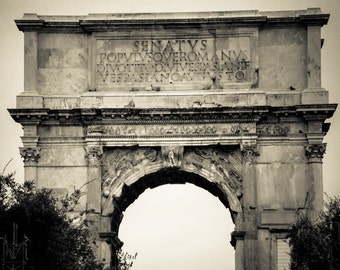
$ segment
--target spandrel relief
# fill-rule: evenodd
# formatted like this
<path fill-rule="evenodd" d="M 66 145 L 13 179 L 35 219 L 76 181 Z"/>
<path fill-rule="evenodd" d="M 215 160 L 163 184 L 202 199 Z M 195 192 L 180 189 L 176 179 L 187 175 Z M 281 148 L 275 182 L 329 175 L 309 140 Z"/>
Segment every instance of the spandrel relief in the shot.
<path fill-rule="evenodd" d="M 146 166 L 157 161 L 157 159 L 160 159 L 159 149 L 153 148 L 115 148 L 106 150 L 104 156 L 102 160 L 102 195 L 107 198 L 109 196 L 112 185 L 117 181 L 123 177 L 121 176 L 140 170 L 140 165 Z"/>
<path fill-rule="evenodd" d="M 201 170 L 206 170 L 213 174 L 223 179 L 223 180 L 220 184 L 223 189 L 226 189 L 229 195 L 234 198 L 241 197 L 243 192 L 242 179 L 243 181 L 242 172 L 242 157 L 240 152 L 235 148 L 228 149 L 221 147 L 204 147 L 200 148 L 190 148 L 186 151 L 185 156 L 185 161 L 187 166 L 193 166 L 198 172 Z"/>

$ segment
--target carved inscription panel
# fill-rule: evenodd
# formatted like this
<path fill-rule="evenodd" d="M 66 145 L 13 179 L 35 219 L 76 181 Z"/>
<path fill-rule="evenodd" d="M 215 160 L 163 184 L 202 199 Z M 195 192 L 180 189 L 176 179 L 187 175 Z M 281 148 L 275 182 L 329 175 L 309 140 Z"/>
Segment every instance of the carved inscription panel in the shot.
<path fill-rule="evenodd" d="M 228 84 L 239 84 L 252 82 L 253 76 L 253 69 L 251 36 L 237 36 L 233 36 L 169 38 L 160 37 L 128 39 L 108 37 L 96 39 L 95 74 L 95 85 L 101 89 L 119 88 L 132 91 L 147 90 L 160 91 L 166 89 L 175 90 L 177 86 L 189 85 L 197 89 L 219 89 L 226 88 Z"/>

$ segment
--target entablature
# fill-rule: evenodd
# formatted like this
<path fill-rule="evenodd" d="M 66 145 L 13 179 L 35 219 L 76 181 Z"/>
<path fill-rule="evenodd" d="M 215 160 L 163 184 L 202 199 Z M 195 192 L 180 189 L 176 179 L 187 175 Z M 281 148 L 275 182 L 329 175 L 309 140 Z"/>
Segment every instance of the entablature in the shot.
<path fill-rule="evenodd" d="M 43 141 L 41 130 L 45 133 L 44 127 L 82 127 L 82 136 L 87 142 L 100 143 L 108 146 L 127 145 L 137 144 L 142 145 L 156 145 L 169 144 L 192 145 L 228 144 L 232 145 L 243 144 L 250 141 L 254 143 L 259 140 L 263 143 L 268 142 L 284 143 L 288 141 L 300 143 L 321 143 L 330 126 L 324 121 L 332 116 L 336 108 L 336 104 L 314 105 L 283 107 L 257 106 L 253 107 L 175 108 L 150 108 L 146 109 L 136 108 L 91 108 L 58 110 L 48 109 L 9 109 L 10 113 L 14 120 L 22 124 L 25 131 L 25 136 L 40 136 L 40 141 Z M 59 131 L 46 134 L 49 142 L 54 136 L 57 141 L 63 132 Z M 35 132 L 29 132 L 32 128 L 33 124 Z"/>

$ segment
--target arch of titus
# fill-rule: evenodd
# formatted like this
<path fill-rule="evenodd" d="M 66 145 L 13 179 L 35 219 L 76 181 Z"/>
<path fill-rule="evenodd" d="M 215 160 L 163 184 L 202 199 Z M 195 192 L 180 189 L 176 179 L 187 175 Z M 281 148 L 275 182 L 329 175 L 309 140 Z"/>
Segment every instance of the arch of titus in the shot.
<path fill-rule="evenodd" d="M 334 113 L 337 105 L 328 102 L 328 91 L 321 86 L 321 27 L 327 23 L 329 16 L 314 8 L 305 10 L 272 12 L 246 11 L 224 12 L 138 14 L 91 14 L 84 16 L 42 16 L 35 14 L 26 14 L 15 23 L 24 34 L 24 91 L 17 96 L 17 107 L 9 110 L 13 119 L 22 125 L 24 132 L 20 152 L 25 162 L 25 180 L 34 180 L 38 188 L 50 188 L 58 196 L 63 196 L 80 186 L 85 193 L 76 209 L 79 213 L 86 210 L 86 218 L 96 244 L 98 257 L 114 270 L 116 266 L 115 250 L 121 246 L 123 240 L 117 237 L 124 210 L 147 189 L 166 184 L 192 183 L 206 190 L 219 199 L 230 211 L 235 226 L 230 242 L 234 246 L 236 269 L 280 269 L 289 262 L 284 239 L 297 213 L 304 212 L 313 217 L 322 209 L 323 199 L 322 161 L 326 148 L 323 138 L 330 127 L 326 120 Z"/>

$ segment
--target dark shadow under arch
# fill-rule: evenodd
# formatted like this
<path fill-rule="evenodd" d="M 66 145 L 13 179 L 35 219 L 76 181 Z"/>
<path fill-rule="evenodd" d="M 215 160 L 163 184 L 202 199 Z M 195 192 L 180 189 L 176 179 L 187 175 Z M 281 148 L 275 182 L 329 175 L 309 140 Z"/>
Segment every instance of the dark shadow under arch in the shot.
<path fill-rule="evenodd" d="M 114 210 L 112 214 L 111 230 L 118 235 L 119 227 L 123 217 L 123 213 L 127 208 L 130 205 L 148 188 L 155 188 L 167 184 L 181 184 L 190 183 L 195 185 L 206 190 L 216 197 L 218 197 L 222 204 L 232 212 L 229 206 L 227 195 L 221 188 L 219 184 L 211 182 L 199 175 L 181 170 L 178 168 L 165 168 L 153 173 L 146 175 L 142 177 L 137 181 L 129 186 L 125 185 L 123 186 L 121 196 L 113 198 Z M 231 216 L 235 223 L 233 212 Z"/>

